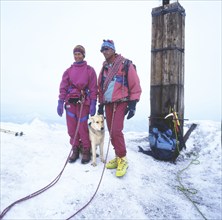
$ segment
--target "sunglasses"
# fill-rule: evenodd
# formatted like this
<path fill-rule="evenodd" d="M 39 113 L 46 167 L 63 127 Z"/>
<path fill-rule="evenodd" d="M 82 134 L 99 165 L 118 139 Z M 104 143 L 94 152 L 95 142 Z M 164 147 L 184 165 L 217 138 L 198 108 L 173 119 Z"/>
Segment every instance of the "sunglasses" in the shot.
<path fill-rule="evenodd" d="M 100 51 L 102 52 L 110 49 L 111 48 L 105 47 L 103 47 Z"/>

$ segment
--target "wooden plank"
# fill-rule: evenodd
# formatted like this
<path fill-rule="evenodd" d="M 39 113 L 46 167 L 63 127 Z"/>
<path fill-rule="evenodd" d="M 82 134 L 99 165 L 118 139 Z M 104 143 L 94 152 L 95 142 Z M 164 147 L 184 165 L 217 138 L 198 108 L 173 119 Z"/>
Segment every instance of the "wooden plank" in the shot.
<path fill-rule="evenodd" d="M 151 85 L 164 85 L 177 84 L 184 85 L 184 54 L 177 50 L 167 50 L 169 51 L 164 51 L 153 53 L 152 52 L 151 59 L 152 72 L 151 75 Z"/>
<path fill-rule="evenodd" d="M 151 87 L 150 90 L 151 118 L 160 117 L 165 117 L 169 112 L 169 99 L 173 105 L 175 111 L 178 112 L 178 116 L 183 119 L 184 115 L 184 57 L 185 15 L 185 11 L 180 4 L 177 2 L 174 3 L 155 8 L 152 11 L 152 30 L 151 53 L 151 70 L 150 83 Z"/>

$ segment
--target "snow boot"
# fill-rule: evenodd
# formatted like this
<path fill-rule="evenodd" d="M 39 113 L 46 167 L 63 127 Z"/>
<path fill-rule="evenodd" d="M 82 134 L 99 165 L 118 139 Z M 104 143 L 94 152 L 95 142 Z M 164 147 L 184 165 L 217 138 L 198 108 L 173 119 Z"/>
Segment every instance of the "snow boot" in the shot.
<path fill-rule="evenodd" d="M 111 160 L 106 164 L 106 168 L 109 169 L 116 169 L 118 165 L 117 162 L 117 157 Z"/>
<path fill-rule="evenodd" d="M 82 158 L 81 162 L 82 164 L 86 164 L 89 163 L 90 159 L 91 159 L 90 148 L 84 148 L 83 146 L 82 151 Z"/>
<path fill-rule="evenodd" d="M 125 175 L 127 170 L 128 166 L 127 158 L 125 157 L 119 158 L 118 156 L 117 161 L 117 166 L 116 175 L 117 177 L 121 177 Z"/>
<path fill-rule="evenodd" d="M 70 157 L 69 158 L 69 163 L 74 163 L 79 157 L 79 148 L 77 146 L 73 146 L 72 151 L 72 153 Z"/>

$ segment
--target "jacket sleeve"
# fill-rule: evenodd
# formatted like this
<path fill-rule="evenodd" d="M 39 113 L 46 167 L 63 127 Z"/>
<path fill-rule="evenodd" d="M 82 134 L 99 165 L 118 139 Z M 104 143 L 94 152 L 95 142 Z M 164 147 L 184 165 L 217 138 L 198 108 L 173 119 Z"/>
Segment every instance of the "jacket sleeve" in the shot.
<path fill-rule="evenodd" d="M 90 75 L 88 89 L 89 87 L 90 95 L 90 100 L 97 100 L 98 89 L 97 82 L 97 76 L 95 70 L 91 67 L 90 69 L 91 73 Z"/>
<path fill-rule="evenodd" d="M 142 91 L 140 84 L 140 80 L 138 76 L 137 72 L 134 66 L 132 65 L 134 64 L 130 64 L 128 74 L 128 80 L 129 96 L 129 100 L 132 101 L 130 100 L 135 100 L 139 101 L 140 99 L 140 98 Z"/>
<path fill-rule="evenodd" d="M 69 73 L 69 67 L 64 73 L 62 77 L 62 78 L 59 89 L 59 100 L 63 100 L 64 101 L 66 97 L 68 91 L 69 83 L 69 76 L 68 71 Z"/>

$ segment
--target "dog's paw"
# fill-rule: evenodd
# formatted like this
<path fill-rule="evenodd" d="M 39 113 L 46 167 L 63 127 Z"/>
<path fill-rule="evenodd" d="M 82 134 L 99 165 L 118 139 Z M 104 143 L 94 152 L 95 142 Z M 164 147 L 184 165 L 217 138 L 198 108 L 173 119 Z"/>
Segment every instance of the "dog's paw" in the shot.
<path fill-rule="evenodd" d="M 96 166 L 97 166 L 96 162 L 92 162 L 91 165 L 95 167 Z"/>

